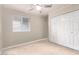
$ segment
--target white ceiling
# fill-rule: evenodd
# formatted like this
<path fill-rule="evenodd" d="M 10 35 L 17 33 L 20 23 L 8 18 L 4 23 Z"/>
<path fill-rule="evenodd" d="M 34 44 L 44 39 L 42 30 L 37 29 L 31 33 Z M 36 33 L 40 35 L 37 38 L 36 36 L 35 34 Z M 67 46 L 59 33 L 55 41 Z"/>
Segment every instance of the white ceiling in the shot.
<path fill-rule="evenodd" d="M 4 7 L 13 9 L 21 11 L 27 13 L 39 15 L 46 15 L 51 11 L 53 11 L 57 9 L 57 10 L 63 8 L 70 5 L 65 4 L 67 5 L 59 4 L 52 4 L 52 7 L 48 8 L 50 7 L 45 8 L 47 7 L 43 7 L 47 4 L 41 4 L 42 7 L 41 14 L 40 11 L 36 10 L 36 6 L 32 4 L 5 4 Z"/>
<path fill-rule="evenodd" d="M 8 4 L 3 6 L 5 7 L 17 10 L 28 13 L 36 14 L 43 15 L 47 15 L 48 11 L 49 13 L 50 8 L 45 8 L 43 7 L 40 14 L 40 11 L 36 10 L 36 6 L 35 6 L 32 4 Z M 42 4 L 42 6 L 43 6 L 43 5 Z"/>

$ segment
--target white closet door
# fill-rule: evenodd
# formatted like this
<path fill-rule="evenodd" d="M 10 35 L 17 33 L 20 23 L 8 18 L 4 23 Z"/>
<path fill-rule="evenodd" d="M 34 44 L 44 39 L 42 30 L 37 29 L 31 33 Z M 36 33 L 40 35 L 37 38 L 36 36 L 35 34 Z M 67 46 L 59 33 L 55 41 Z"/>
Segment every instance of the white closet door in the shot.
<path fill-rule="evenodd" d="M 74 37 L 73 35 L 74 41 L 74 49 L 79 50 L 79 11 L 76 11 L 72 13 L 73 17 L 71 18 L 73 18 L 73 22 L 74 26 L 73 25 L 74 29 L 74 33 L 73 31 Z"/>
<path fill-rule="evenodd" d="M 50 20 L 50 24 L 49 22 L 50 26 L 50 39 L 48 39 L 52 42 L 55 42 L 56 44 L 57 40 L 57 31 L 56 26 L 57 28 L 56 24 L 57 26 L 56 21 L 57 20 L 51 19 Z"/>
<path fill-rule="evenodd" d="M 53 23 L 54 22 L 50 19 L 48 20 L 49 28 L 49 40 L 50 42 L 54 42 L 53 33 L 52 27 Z"/>
<path fill-rule="evenodd" d="M 78 20 L 74 20 L 74 49 L 79 50 L 79 20 L 77 19 Z"/>
<path fill-rule="evenodd" d="M 61 17 L 63 21 L 63 25 L 66 26 L 62 28 L 64 28 L 63 32 L 64 30 L 64 34 L 65 38 L 64 36 L 66 42 L 64 43 L 66 43 L 65 46 L 72 48 L 74 47 L 74 19 L 73 18 L 74 14 L 68 13 L 69 14 L 65 14 L 61 16 Z"/>
<path fill-rule="evenodd" d="M 52 34 L 51 37 L 52 38 L 51 41 L 62 45 L 68 47 L 78 50 L 79 50 L 79 10 L 77 11 L 76 11 L 62 15 L 52 18 L 50 23 L 51 27 L 50 25 L 51 29 L 50 27 L 51 31 L 50 33 Z"/>
<path fill-rule="evenodd" d="M 69 17 L 65 17 L 64 15 L 56 17 L 52 19 L 50 20 L 52 20 L 51 23 L 51 35 L 52 33 L 51 37 L 52 37 L 51 41 L 62 45 L 65 46 L 72 48 L 73 48 L 73 28 L 72 19 L 69 19 Z"/>

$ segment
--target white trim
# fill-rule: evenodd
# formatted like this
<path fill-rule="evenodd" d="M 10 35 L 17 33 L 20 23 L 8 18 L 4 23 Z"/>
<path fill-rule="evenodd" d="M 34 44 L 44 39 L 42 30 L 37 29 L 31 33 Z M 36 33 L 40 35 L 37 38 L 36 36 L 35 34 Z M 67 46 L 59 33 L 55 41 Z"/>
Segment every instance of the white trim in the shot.
<path fill-rule="evenodd" d="M 49 38 L 44 38 L 42 39 L 38 39 L 33 41 L 22 43 L 15 45 L 4 48 L 1 50 L 4 50 L 12 48 L 21 46 L 26 45 L 37 42 L 39 41 L 48 39 Z"/>

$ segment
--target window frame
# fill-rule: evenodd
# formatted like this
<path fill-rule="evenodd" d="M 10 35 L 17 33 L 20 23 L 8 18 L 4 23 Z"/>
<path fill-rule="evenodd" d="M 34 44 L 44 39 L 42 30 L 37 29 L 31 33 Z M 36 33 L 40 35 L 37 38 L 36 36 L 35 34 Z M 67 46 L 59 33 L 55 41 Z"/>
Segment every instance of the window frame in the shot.
<path fill-rule="evenodd" d="M 30 32 L 32 30 L 30 29 L 30 19 L 28 17 L 25 16 L 14 16 L 14 18 L 12 22 L 12 32 Z M 21 23 L 21 27 L 19 28 L 19 31 L 18 31 L 18 29 L 16 30 L 14 29 L 14 26 L 16 26 L 16 25 L 14 25 L 14 23 L 13 22 L 17 20 L 20 20 L 20 23 Z M 23 24 L 23 21 L 24 19 L 23 18 L 26 18 L 27 21 L 26 21 L 26 24 L 25 25 Z M 23 31 L 23 27 L 25 28 Z M 27 24 L 28 23 L 28 24 Z M 23 26 L 24 25 L 24 26 Z M 25 26 L 26 26 L 26 27 Z"/>

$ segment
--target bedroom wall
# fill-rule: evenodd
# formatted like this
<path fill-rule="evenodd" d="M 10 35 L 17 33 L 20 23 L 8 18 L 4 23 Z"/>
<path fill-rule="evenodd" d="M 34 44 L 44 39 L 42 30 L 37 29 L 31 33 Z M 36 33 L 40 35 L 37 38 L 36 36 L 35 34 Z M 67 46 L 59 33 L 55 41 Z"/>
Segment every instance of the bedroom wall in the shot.
<path fill-rule="evenodd" d="M 3 41 L 4 45 L 3 43 L 3 48 L 10 46 L 15 45 L 26 42 L 40 39 L 45 38 L 47 38 L 47 33 L 46 35 L 47 31 L 46 29 L 47 27 L 47 21 L 45 20 L 46 19 L 38 15 L 31 15 L 18 11 L 11 9 L 7 8 L 3 8 L 5 9 L 2 11 L 4 11 L 3 16 L 3 22 L 2 20 L 3 24 L 3 35 L 4 33 Z M 22 15 L 30 17 L 31 31 L 29 32 L 12 32 L 12 18 L 10 18 L 14 15 L 20 15 L 24 16 Z M 45 28 L 44 29 L 44 27 L 45 27 Z M 45 32 L 45 30 L 46 30 L 46 31 Z"/>
<path fill-rule="evenodd" d="M 2 5 L 0 5 L 0 53 L 1 55 L 2 43 Z"/>

